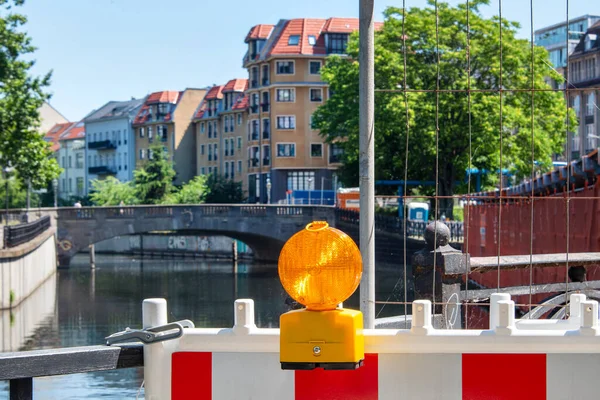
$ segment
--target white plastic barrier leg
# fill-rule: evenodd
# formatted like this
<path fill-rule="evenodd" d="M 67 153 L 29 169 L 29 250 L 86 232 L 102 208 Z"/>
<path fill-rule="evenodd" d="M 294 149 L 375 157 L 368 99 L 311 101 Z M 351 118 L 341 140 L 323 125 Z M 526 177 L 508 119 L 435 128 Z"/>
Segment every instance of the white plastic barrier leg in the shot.
<path fill-rule="evenodd" d="M 160 365 L 152 360 L 163 359 L 167 356 L 163 347 L 163 342 L 156 343 L 144 346 L 144 382 L 146 397 L 149 400 L 156 400 L 162 397 L 151 394 L 160 392 L 160 388 L 166 384 L 170 384 L 170 381 L 164 382 L 164 375 L 170 375 L 171 371 L 171 362 Z M 154 298 L 152 299 L 147 299 L 143 301 L 142 310 L 143 328 L 148 328 L 168 324 L 167 303 L 165 299 Z"/>

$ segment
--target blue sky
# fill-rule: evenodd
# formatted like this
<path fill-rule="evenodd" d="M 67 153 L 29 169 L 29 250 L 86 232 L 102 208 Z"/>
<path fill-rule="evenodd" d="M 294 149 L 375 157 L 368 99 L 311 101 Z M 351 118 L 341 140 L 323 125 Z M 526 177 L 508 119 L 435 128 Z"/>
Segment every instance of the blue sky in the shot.
<path fill-rule="evenodd" d="M 70 120 L 77 120 L 110 100 L 124 100 L 160 90 L 181 90 L 187 87 L 200 87 L 227 82 L 231 78 L 248 76 L 240 66 L 245 50 L 244 38 L 250 27 L 260 23 L 276 23 L 279 19 L 308 17 L 327 18 L 332 16 L 347 17 L 358 17 L 358 0 L 169 0 L 26 0 L 26 4 L 18 10 L 29 17 L 27 29 L 37 47 L 35 73 L 40 74 L 53 69 L 52 96 L 51 104 Z M 534 29 L 553 24 L 565 19 L 565 0 L 534 0 Z M 502 0 L 503 17 L 522 23 L 522 36 L 529 37 L 530 23 L 529 0 Z M 569 13 L 571 18 L 585 14 L 600 14 L 600 1 L 584 0 L 570 0 Z M 375 0 L 378 20 L 382 20 L 382 11 L 388 6 L 402 6 L 402 0 Z M 487 17 L 498 13 L 498 0 L 482 10 Z M 406 0 L 407 7 L 425 6 L 426 0 Z"/>

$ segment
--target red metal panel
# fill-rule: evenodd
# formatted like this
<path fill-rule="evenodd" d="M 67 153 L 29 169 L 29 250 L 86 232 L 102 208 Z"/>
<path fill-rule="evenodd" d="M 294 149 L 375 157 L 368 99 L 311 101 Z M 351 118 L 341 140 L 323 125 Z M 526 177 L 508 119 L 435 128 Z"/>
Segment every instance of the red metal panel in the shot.
<path fill-rule="evenodd" d="M 212 353 L 202 352 L 177 352 L 172 354 L 172 365 L 171 388 L 172 400 L 187 400 L 191 399 L 200 400 L 212 400 Z"/>
<path fill-rule="evenodd" d="M 295 371 L 295 400 L 378 400 L 378 354 L 366 354 L 365 359 L 364 366 L 356 370 L 344 371 L 327 371 L 320 369 L 309 371 Z"/>
<path fill-rule="evenodd" d="M 463 400 L 546 400 L 546 354 L 463 354 L 462 363 Z"/>

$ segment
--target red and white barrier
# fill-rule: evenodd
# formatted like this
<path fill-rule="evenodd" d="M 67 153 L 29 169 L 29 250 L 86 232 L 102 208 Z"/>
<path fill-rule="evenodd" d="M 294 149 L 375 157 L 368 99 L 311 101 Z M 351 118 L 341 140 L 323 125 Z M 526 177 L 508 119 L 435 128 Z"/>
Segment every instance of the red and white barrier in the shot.
<path fill-rule="evenodd" d="M 182 338 L 145 345 L 145 382 L 147 399 L 194 399 L 207 400 L 252 399 L 301 400 L 337 399 L 341 400 L 410 399 L 495 399 L 499 400 L 584 399 L 600 398 L 600 390 L 593 379 L 600 367 L 600 336 L 598 326 L 598 303 L 577 295 L 573 300 L 580 309 L 572 312 L 572 319 L 548 324 L 531 321 L 514 321 L 514 303 L 502 295 L 492 299 L 491 330 L 435 330 L 431 324 L 431 302 L 419 301 L 413 303 L 413 326 L 411 330 L 365 330 L 365 366 L 353 371 L 282 371 L 279 359 L 279 329 L 256 329 L 252 300 L 238 300 L 235 304 L 235 323 L 232 329 L 186 329 Z M 166 302 L 160 298 L 144 301 L 144 326 L 166 323 Z"/>

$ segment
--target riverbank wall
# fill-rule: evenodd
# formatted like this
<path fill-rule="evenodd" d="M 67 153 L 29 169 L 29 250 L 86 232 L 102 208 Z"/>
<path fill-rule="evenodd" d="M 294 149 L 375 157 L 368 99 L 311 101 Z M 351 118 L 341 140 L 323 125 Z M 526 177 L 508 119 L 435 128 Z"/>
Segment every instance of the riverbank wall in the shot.
<path fill-rule="evenodd" d="M 13 248 L 0 250 L 0 310 L 8 309 L 16 307 L 28 297 L 49 278 L 56 273 L 57 265 L 55 235 L 55 228 L 50 228 L 44 232 L 28 242 Z"/>

